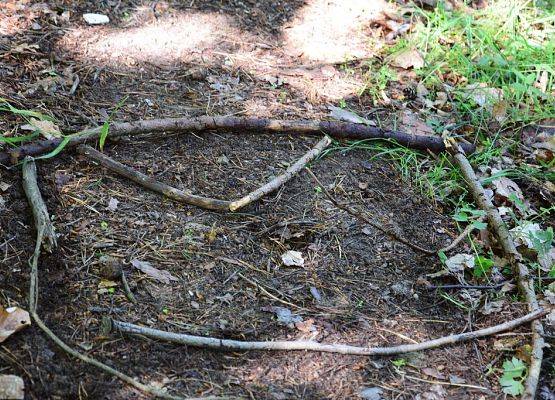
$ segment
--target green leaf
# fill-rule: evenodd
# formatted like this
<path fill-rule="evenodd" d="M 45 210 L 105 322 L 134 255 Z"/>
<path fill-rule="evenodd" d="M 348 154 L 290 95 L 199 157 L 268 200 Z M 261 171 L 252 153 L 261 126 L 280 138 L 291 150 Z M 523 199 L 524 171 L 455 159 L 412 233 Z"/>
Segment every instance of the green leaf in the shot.
<path fill-rule="evenodd" d="M 406 360 L 401 358 L 402 359 L 393 360 L 392 363 L 394 366 L 399 367 L 405 366 L 407 364 Z"/>
<path fill-rule="evenodd" d="M 439 251 L 438 254 L 438 256 L 440 260 L 444 265 L 447 260 L 448 259 L 444 251 Z"/>
<path fill-rule="evenodd" d="M 24 117 L 34 117 L 38 119 L 42 120 L 55 121 L 52 117 L 34 111 L 28 110 L 19 109 L 11 105 L 6 98 L 0 98 L 0 111 L 6 111 L 16 115 L 20 115 Z"/>
<path fill-rule="evenodd" d="M 494 264 L 493 260 L 490 259 L 482 256 L 478 256 L 474 258 L 475 266 L 475 267 L 473 271 L 473 275 L 476 277 L 481 277 L 485 275 L 492 268 Z"/>
<path fill-rule="evenodd" d="M 99 140 L 99 145 L 101 152 L 103 149 L 103 147 L 106 139 L 108 135 L 109 131 L 110 124 L 109 123 L 109 119 L 107 119 L 104 123 L 101 129 Z"/>
<path fill-rule="evenodd" d="M 487 223 L 479 221 L 473 221 L 472 223 L 473 229 L 482 230 L 486 228 L 487 228 Z"/>
<path fill-rule="evenodd" d="M 24 142 L 29 141 L 39 136 L 38 130 L 32 133 L 33 134 L 23 136 L 11 137 L 6 137 L 2 135 L 0 135 L 0 143 L 4 143 L 8 144 L 13 145 Z"/>
<path fill-rule="evenodd" d="M 502 387 L 503 392 L 510 395 L 517 396 L 523 393 L 524 391 L 524 387 L 521 381 L 518 381 L 511 378 L 505 377 L 504 376 L 499 379 L 499 382 Z"/>
<path fill-rule="evenodd" d="M 500 377 L 499 382 L 502 387 L 503 392 L 514 396 L 518 396 L 524 392 L 524 387 L 522 383 L 525 378 L 526 374 L 526 366 L 523 361 L 513 356 L 512 360 L 506 360 L 503 364 L 503 375 Z"/>
<path fill-rule="evenodd" d="M 456 221 L 461 222 L 465 222 L 469 221 L 469 217 L 465 212 L 461 211 L 460 212 L 454 215 L 453 218 Z"/>
<path fill-rule="evenodd" d="M 61 152 L 70 141 L 72 137 L 73 136 L 66 136 L 54 150 L 49 153 L 46 154 L 35 158 L 36 160 L 41 159 L 47 159 L 55 156 Z"/>

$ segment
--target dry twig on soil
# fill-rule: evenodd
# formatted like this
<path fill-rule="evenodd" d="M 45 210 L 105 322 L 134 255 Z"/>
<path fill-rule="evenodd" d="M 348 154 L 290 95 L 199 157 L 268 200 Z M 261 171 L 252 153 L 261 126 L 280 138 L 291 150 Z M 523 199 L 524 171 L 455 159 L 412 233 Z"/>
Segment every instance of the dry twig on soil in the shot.
<path fill-rule="evenodd" d="M 437 252 L 423 248 L 401 237 L 394 232 L 384 228 L 379 224 L 366 217 L 363 213 L 337 201 L 333 195 L 329 192 L 312 171 L 308 168 L 306 168 L 307 171 L 312 178 L 321 189 L 326 196 L 336 207 L 345 211 L 358 219 L 362 222 L 382 232 L 397 241 L 408 246 L 413 249 L 429 255 L 433 255 Z"/>
<path fill-rule="evenodd" d="M 282 186 L 303 169 L 310 162 L 321 154 L 331 143 L 331 140 L 327 135 L 310 150 L 306 153 L 296 162 L 292 165 L 282 174 L 278 176 L 266 184 L 250 193 L 238 200 L 232 201 L 229 207 L 230 211 L 235 211 L 246 206 L 251 203 L 258 200 L 267 194 L 278 189 Z"/>
<path fill-rule="evenodd" d="M 463 176 L 476 203 L 486 214 L 490 227 L 495 233 L 502 248 L 513 267 L 519 288 L 524 295 L 531 313 L 539 308 L 534 289 L 533 280 L 528 269 L 524 263 L 521 255 L 518 251 L 507 227 L 490 199 L 486 194 L 473 169 L 461 148 L 457 146 L 448 149 L 456 163 L 460 168 Z M 535 319 L 532 323 L 533 342 L 532 347 L 531 362 L 522 399 L 527 400 L 533 400 L 537 389 L 543 357 L 543 349 L 545 342 L 543 337 L 544 331 L 541 321 Z"/>
<path fill-rule="evenodd" d="M 141 383 L 129 376 L 97 360 L 86 355 L 82 354 L 69 346 L 47 327 L 37 313 L 38 299 L 38 263 L 43 242 L 46 240 L 51 244 L 50 250 L 53 250 L 56 243 L 54 235 L 54 230 L 45 204 L 42 198 L 37 182 L 37 174 L 35 162 L 31 157 L 26 157 L 23 166 L 23 184 L 26 195 L 34 216 L 35 227 L 37 231 L 35 248 L 31 259 L 29 262 L 31 270 L 29 294 L 29 312 L 38 327 L 53 341 L 63 350 L 70 355 L 98 368 L 107 373 L 117 377 L 125 382 L 142 391 L 157 397 L 173 400 L 183 400 L 186 398 L 171 395 L 161 390 Z M 201 398 L 205 400 L 208 398 Z"/>
<path fill-rule="evenodd" d="M 365 356 L 388 356 L 431 349 L 446 345 L 456 344 L 514 329 L 516 327 L 546 315 L 548 312 L 540 309 L 514 320 L 498 325 L 475 331 L 447 336 L 420 343 L 402 345 L 390 347 L 363 347 L 341 344 L 327 344 L 309 340 L 287 341 L 241 341 L 198 336 L 163 331 L 111 319 L 106 316 L 103 320 L 103 325 L 107 331 L 114 330 L 122 333 L 142 335 L 150 338 L 197 347 L 226 350 L 251 350 L 284 351 L 305 350 Z"/>
<path fill-rule="evenodd" d="M 146 188 L 161 194 L 176 201 L 201 207 L 206 209 L 218 211 L 230 211 L 234 212 L 246 206 L 281 187 L 291 179 L 311 161 L 320 155 L 325 148 L 332 142 L 326 135 L 311 149 L 292 165 L 282 174 L 238 200 L 232 201 L 221 200 L 190 194 L 158 181 L 138 171 L 119 162 L 87 145 L 82 145 L 78 146 L 78 152 L 91 158 L 110 170 L 131 180 Z"/>
<path fill-rule="evenodd" d="M 110 137 L 114 137 L 158 132 L 178 132 L 216 130 L 243 132 L 271 132 L 322 135 L 322 133 L 338 139 L 385 139 L 394 140 L 405 146 L 422 150 L 430 150 L 434 152 L 441 152 L 445 150 L 445 146 L 440 136 L 415 135 L 361 124 L 329 121 L 293 120 L 274 120 L 270 119 L 223 116 L 204 116 L 193 118 L 177 118 L 142 120 L 126 123 L 110 123 Z M 12 162 L 16 162 L 27 155 L 36 156 L 56 149 L 63 139 L 53 139 L 27 144 L 0 154 L 0 164 L 6 165 Z M 73 146 L 98 139 L 101 133 L 102 126 L 74 133 L 70 138 L 66 146 Z M 474 152 L 475 146 L 468 144 L 464 144 L 464 150 L 469 153 Z"/>
<path fill-rule="evenodd" d="M 175 188 L 164 183 L 158 181 L 142 173 L 119 162 L 87 145 L 81 145 L 77 148 L 79 153 L 85 155 L 110 170 L 135 182 L 144 187 L 176 201 L 201 207 L 207 209 L 219 211 L 228 211 L 231 202 L 227 201 L 204 197 L 191 194 Z"/>

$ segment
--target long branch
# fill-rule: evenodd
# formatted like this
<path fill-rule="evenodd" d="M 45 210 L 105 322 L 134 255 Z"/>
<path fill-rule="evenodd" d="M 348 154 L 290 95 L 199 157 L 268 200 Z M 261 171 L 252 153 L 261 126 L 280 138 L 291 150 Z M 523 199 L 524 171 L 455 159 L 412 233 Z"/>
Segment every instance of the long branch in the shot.
<path fill-rule="evenodd" d="M 122 333 L 142 335 L 150 338 L 197 347 L 225 350 L 238 350 L 295 351 L 304 350 L 345 354 L 367 356 L 388 356 L 431 349 L 442 346 L 460 343 L 510 330 L 521 325 L 546 315 L 547 311 L 539 309 L 524 316 L 502 324 L 479 330 L 460 334 L 455 334 L 415 344 L 408 344 L 390 347 L 363 347 L 341 344 L 327 344 L 309 340 L 287 341 L 242 341 L 167 332 L 107 318 L 103 321 L 104 325 Z"/>
<path fill-rule="evenodd" d="M 473 197 L 477 205 L 485 211 L 490 226 L 494 231 L 504 252 L 509 259 L 513 267 L 514 272 L 517 278 L 518 286 L 525 297 L 530 311 L 532 312 L 539 309 L 539 307 L 534 289 L 533 280 L 528 269 L 524 263 L 521 255 L 518 251 L 507 227 L 490 199 L 486 194 L 484 189 L 463 152 L 461 148 L 453 148 L 449 150 L 455 161 L 460 168 L 464 178 Z M 535 319 L 532 323 L 532 348 L 531 363 L 525 385 L 525 391 L 522 397 L 525 400 L 534 400 L 537 389 L 543 357 L 543 348 L 545 344 L 543 327 L 541 321 Z"/>
<path fill-rule="evenodd" d="M 145 134 L 146 133 L 199 131 L 214 130 L 241 132 L 261 132 L 288 133 L 317 135 L 326 134 L 337 139 L 385 139 L 394 140 L 405 146 L 422 150 L 430 150 L 434 152 L 441 152 L 445 150 L 445 146 L 440 136 L 419 135 L 384 129 L 367 125 L 343 122 L 303 120 L 278 120 L 272 119 L 220 116 L 202 116 L 193 118 L 173 118 L 114 123 L 110 124 L 110 137 Z M 0 154 L 0 164 L 6 165 L 11 162 L 15 162 L 27 155 L 35 156 L 54 150 L 61 143 L 62 139 L 53 139 L 27 144 Z M 67 145 L 69 147 L 95 140 L 101 135 L 101 127 L 82 130 L 72 135 Z M 468 144 L 464 144 L 464 150 L 468 153 L 475 151 L 475 146 Z"/>

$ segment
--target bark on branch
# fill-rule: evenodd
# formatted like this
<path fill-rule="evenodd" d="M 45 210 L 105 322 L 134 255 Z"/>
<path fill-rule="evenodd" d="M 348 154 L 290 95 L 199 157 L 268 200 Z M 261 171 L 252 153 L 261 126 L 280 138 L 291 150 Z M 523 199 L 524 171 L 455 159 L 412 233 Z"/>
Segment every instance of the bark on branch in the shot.
<path fill-rule="evenodd" d="M 422 150 L 430 150 L 434 152 L 441 152 L 445 150 L 445 146 L 441 138 L 437 136 L 417 135 L 360 124 L 330 121 L 294 120 L 279 120 L 259 118 L 233 117 L 225 116 L 204 116 L 192 118 L 174 118 L 147 120 L 139 120 L 134 122 L 114 123 L 110 124 L 110 137 L 114 137 L 159 132 L 180 132 L 213 130 L 241 132 L 288 133 L 315 135 L 325 134 L 338 139 L 388 139 L 397 141 L 400 145 Z M 12 162 L 16 162 L 27 155 L 36 156 L 53 150 L 61 143 L 61 139 L 53 139 L 28 144 L 0 154 L 0 164 L 6 165 Z M 100 136 L 101 127 L 80 131 L 72 136 L 67 146 L 73 146 L 95 140 Z M 468 144 L 464 144 L 464 150 L 468 153 L 475 151 L 475 146 Z"/>
<path fill-rule="evenodd" d="M 140 172 L 117 161 L 87 145 L 79 145 L 77 151 L 81 154 L 85 155 L 112 171 L 133 181 L 146 188 L 182 203 L 194 205 L 203 208 L 218 211 L 230 211 L 234 212 L 246 206 L 281 187 L 296 175 L 311 161 L 320 155 L 325 148 L 332 142 L 326 135 L 310 150 L 302 157 L 292 165 L 282 174 L 276 177 L 269 182 L 243 197 L 234 201 L 220 200 L 191 194 L 178 189 L 158 181 Z"/>
<path fill-rule="evenodd" d="M 489 197 L 485 193 L 484 189 L 467 159 L 462 148 L 454 147 L 448 150 L 456 163 L 460 168 L 463 176 L 476 203 L 486 214 L 490 228 L 494 231 L 505 254 L 509 258 L 520 289 L 526 300 L 530 312 L 537 311 L 539 307 L 534 289 L 533 279 L 529 271 L 516 247 L 508 229 Z M 525 385 L 525 391 L 522 396 L 522 400 L 533 400 L 537 389 L 543 357 L 543 348 L 545 344 L 543 327 L 541 321 L 535 319 L 532 323 L 532 348 L 531 363 Z"/>
<path fill-rule="evenodd" d="M 243 341 L 223 339 L 168 332 L 110 319 L 106 316 L 103 320 L 103 326 L 108 330 L 114 330 L 122 333 L 142 335 L 150 338 L 197 347 L 234 351 L 239 350 L 292 351 L 315 351 L 364 356 L 388 356 L 431 349 L 442 346 L 460 343 L 510 330 L 523 324 L 539 318 L 547 314 L 548 312 L 540 309 L 514 320 L 498 325 L 475 331 L 447 336 L 424 342 L 390 347 L 363 347 L 341 344 L 327 344 L 309 340 L 287 341 Z"/>

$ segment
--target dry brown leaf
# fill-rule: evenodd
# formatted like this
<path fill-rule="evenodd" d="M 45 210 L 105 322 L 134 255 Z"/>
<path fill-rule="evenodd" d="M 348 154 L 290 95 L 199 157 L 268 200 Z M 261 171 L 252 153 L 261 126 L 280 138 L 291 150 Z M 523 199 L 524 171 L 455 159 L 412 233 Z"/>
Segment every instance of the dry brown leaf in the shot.
<path fill-rule="evenodd" d="M 60 138 L 62 135 L 59 127 L 51 121 L 44 120 L 40 120 L 33 118 L 31 118 L 28 124 L 21 126 L 21 130 L 26 130 L 33 131 L 37 130 L 47 139 Z"/>
<path fill-rule="evenodd" d="M 14 333 L 18 331 L 31 324 L 30 316 L 28 312 L 18 307 L 10 307 L 6 309 L 0 307 L 0 343 L 6 340 L 10 336 Z"/>
<path fill-rule="evenodd" d="M 178 278 L 177 278 L 167 271 L 158 269 L 152 266 L 150 262 L 146 261 L 142 261 L 135 259 L 130 262 L 134 267 L 158 281 L 163 283 L 168 284 L 172 281 L 178 281 Z"/>
<path fill-rule="evenodd" d="M 424 60 L 420 53 L 415 49 L 407 49 L 398 52 L 391 55 L 389 59 L 390 65 L 401 68 L 406 69 L 412 68 L 415 69 L 421 69 L 424 65 Z"/>

